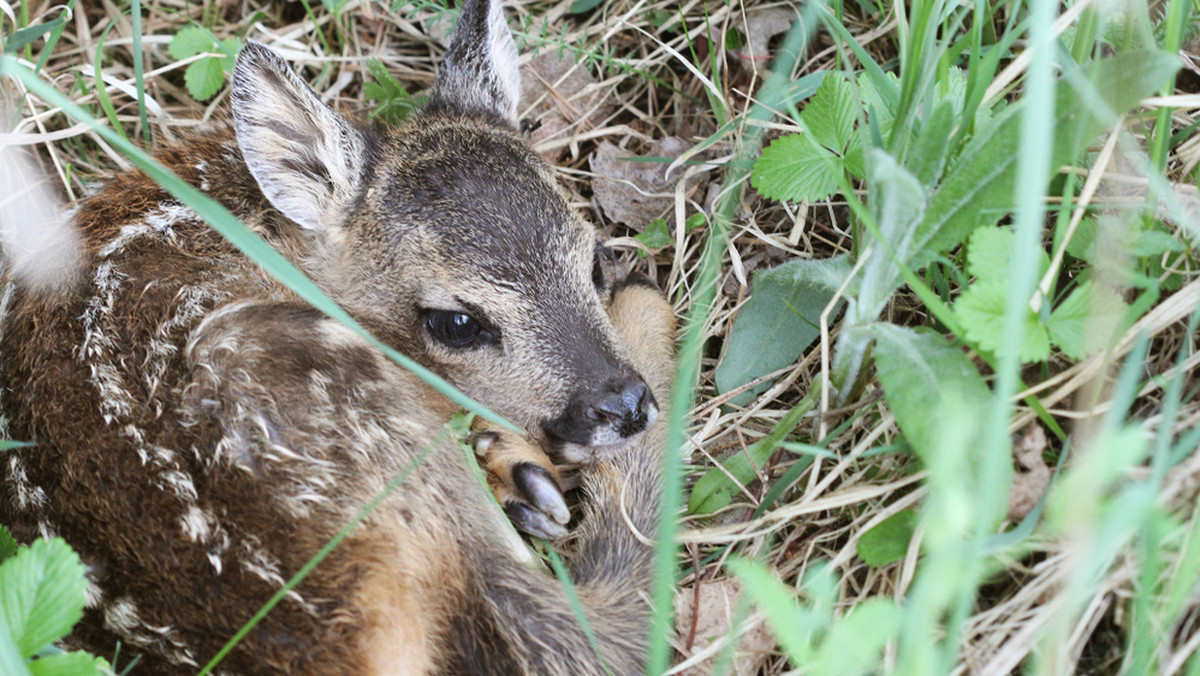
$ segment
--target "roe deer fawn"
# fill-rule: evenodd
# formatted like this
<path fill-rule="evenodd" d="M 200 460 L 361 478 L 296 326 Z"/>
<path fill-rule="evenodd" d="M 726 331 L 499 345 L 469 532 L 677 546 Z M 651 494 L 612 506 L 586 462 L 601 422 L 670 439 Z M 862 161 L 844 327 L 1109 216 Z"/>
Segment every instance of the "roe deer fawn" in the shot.
<path fill-rule="evenodd" d="M 89 570 L 88 608 L 69 643 L 109 655 L 118 641 L 142 658 L 134 674 L 191 674 L 386 484 L 421 457 L 406 482 L 272 610 L 216 669 L 217 674 L 639 673 L 644 659 L 651 549 L 637 532 L 653 537 L 664 439 L 657 413 L 672 371 L 673 314 L 657 289 L 637 278 L 620 279 L 593 228 L 572 211 L 550 168 L 516 133 L 517 53 L 496 0 L 467 0 L 426 110 L 398 127 L 367 128 L 335 114 L 275 53 L 251 42 L 238 58 L 232 85 L 233 124 L 160 151 L 161 162 L 229 209 L 301 268 L 377 337 L 441 375 L 469 395 L 530 432 L 538 447 L 510 433 L 486 432 L 481 450 L 510 519 L 527 532 L 558 536 L 568 516 L 553 464 L 586 464 L 571 572 L 598 646 L 593 649 L 557 580 L 517 556 L 498 533 L 495 510 L 453 442 L 429 448 L 457 407 L 340 324 L 303 303 L 140 172 L 121 173 L 81 205 L 74 217 L 84 251 L 74 276 L 53 290 L 29 283 L 10 267 L 0 304 L 0 397 L 10 436 L 33 445 L 0 452 L 0 518 L 22 540 L 60 535 L 76 548 Z"/>

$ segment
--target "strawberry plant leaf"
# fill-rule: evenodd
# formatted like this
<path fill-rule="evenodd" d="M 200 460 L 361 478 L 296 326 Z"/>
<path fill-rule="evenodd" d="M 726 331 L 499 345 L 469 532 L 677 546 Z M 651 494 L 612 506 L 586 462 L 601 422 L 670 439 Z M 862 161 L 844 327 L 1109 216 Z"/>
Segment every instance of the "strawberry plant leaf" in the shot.
<path fill-rule="evenodd" d="M 1108 347 L 1118 330 L 1122 327 L 1128 308 L 1119 295 L 1108 289 L 1086 281 L 1074 289 L 1053 311 L 1046 325 L 1050 338 L 1070 358 L 1078 360 Z"/>
<path fill-rule="evenodd" d="M 168 51 L 176 60 L 182 60 L 204 52 L 213 51 L 216 45 L 216 41 L 212 33 L 208 29 L 198 26 L 189 26 L 180 30 L 171 41 L 168 47 Z"/>
<path fill-rule="evenodd" d="M 209 99 L 217 93 L 224 84 L 225 76 L 221 58 L 215 57 L 207 57 L 191 63 L 185 71 L 185 83 L 190 94 L 196 99 L 201 101 Z"/>
<path fill-rule="evenodd" d="M 668 246 L 674 242 L 673 238 L 665 220 L 661 218 L 650 221 L 642 232 L 633 238 L 641 242 L 648 248 L 654 250 L 660 249 Z"/>
<path fill-rule="evenodd" d="M 1006 354 L 1011 347 L 1004 342 L 1005 330 L 1005 311 L 1009 287 L 1003 280 L 989 280 L 973 283 L 959 298 L 955 306 L 955 311 L 966 330 L 966 339 L 982 350 L 996 354 Z M 1023 315 L 1025 319 L 1024 341 L 1019 347 L 1018 355 L 1022 362 L 1042 361 L 1049 356 L 1050 345 L 1046 329 L 1031 310 L 1026 309 Z"/>
<path fill-rule="evenodd" d="M 27 659 L 52 642 L 64 637 L 82 617 L 87 582 L 78 556 L 60 537 L 53 540 L 37 540 L 27 547 L 21 547 L 17 554 L 0 565 L 0 615 L 7 630 L 13 638 L 22 657 Z"/>
<path fill-rule="evenodd" d="M 106 660 L 83 652 L 71 652 L 41 657 L 29 663 L 29 671 L 32 676 L 103 676 L 112 673 Z"/>
<path fill-rule="evenodd" d="M 842 172 L 841 162 L 837 156 L 819 144 L 809 134 L 794 134 L 778 138 L 765 149 L 755 163 L 751 178 L 751 185 L 765 197 L 778 200 L 811 201 L 827 198 L 837 190 Z"/>
<path fill-rule="evenodd" d="M 843 156 L 852 136 L 855 118 L 858 103 L 848 82 L 841 73 L 832 72 L 825 77 L 811 101 L 805 108 L 802 114 L 803 121 L 815 140 L 823 146 Z"/>

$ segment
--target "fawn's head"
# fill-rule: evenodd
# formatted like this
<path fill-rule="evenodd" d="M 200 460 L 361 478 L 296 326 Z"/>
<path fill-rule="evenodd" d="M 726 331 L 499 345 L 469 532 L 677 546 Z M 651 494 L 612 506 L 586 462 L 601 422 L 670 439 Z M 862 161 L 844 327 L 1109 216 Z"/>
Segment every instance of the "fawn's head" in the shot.
<path fill-rule="evenodd" d="M 232 83 L 236 135 L 247 165 L 267 199 L 305 233 L 307 266 L 322 284 L 386 340 L 439 373 L 469 395 L 529 430 L 541 430 L 567 461 L 593 460 L 645 430 L 658 414 L 654 397 L 623 355 L 625 349 L 605 311 L 615 281 L 612 257 L 598 242 L 596 231 L 572 210 L 551 169 L 516 133 L 519 84 L 517 52 L 496 0 L 467 0 L 427 107 L 421 114 L 398 128 L 367 129 L 345 120 L 323 103 L 280 57 L 257 43 L 247 44 L 239 58 Z"/>

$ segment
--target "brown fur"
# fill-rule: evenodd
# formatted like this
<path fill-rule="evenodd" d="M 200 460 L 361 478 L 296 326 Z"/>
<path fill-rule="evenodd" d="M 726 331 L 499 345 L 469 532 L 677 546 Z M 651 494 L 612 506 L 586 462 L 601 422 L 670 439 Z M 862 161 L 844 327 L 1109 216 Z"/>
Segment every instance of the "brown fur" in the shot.
<path fill-rule="evenodd" d="M 557 580 L 518 559 L 498 533 L 500 517 L 452 442 L 434 442 L 457 407 L 342 326 L 299 301 L 142 174 L 120 174 L 79 208 L 77 219 L 87 259 L 64 293 L 40 292 L 9 276 L 0 303 L 0 400 L 11 437 L 36 444 L 0 455 L 0 518 L 23 541 L 60 534 L 78 550 L 88 568 L 92 598 L 69 643 L 108 655 L 121 640 L 122 655 L 141 654 L 139 674 L 192 674 L 296 571 L 394 477 L 416 465 L 403 485 L 261 622 L 216 670 L 230 674 L 557 673 L 639 673 L 644 656 L 651 551 L 627 526 L 653 538 L 663 437 L 660 423 L 609 446 L 583 450 L 598 464 L 584 472 L 583 509 L 570 566 L 603 656 L 594 654 Z M 637 283 L 596 283 L 594 231 L 571 211 L 550 170 L 505 123 L 508 101 L 480 111 L 504 77 L 455 100 L 450 84 L 438 89 L 431 112 L 400 129 L 352 130 L 313 106 L 291 76 L 268 63 L 263 73 L 280 87 L 254 102 L 235 89 L 235 103 L 260 118 L 238 118 L 238 141 L 250 150 L 252 168 L 227 129 L 158 153 L 168 167 L 227 207 L 306 272 L 375 334 L 538 436 L 550 425 L 599 425 L 571 413 L 599 383 L 644 383 L 664 403 L 671 370 L 673 315 L 657 291 Z M 423 333 L 423 308 L 458 309 L 489 317 L 503 338 L 497 345 L 452 351 Z M 476 33 L 495 26 L 494 6 L 471 0 L 463 17 Z M 478 56 L 456 38 L 460 80 Z M 289 150 L 285 138 L 296 133 L 318 138 Z M 295 98 L 306 114 L 271 108 Z M 269 200 L 259 185 L 285 187 Z"/>

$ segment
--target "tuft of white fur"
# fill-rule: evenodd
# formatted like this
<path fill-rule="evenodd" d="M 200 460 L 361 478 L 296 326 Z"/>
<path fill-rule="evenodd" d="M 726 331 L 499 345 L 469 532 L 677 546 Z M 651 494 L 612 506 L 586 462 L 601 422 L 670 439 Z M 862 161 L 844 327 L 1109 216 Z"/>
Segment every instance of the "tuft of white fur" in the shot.
<path fill-rule="evenodd" d="M 73 277 L 81 262 L 79 237 L 68 213 L 64 211 L 48 180 L 33 165 L 23 151 L 12 145 L 0 145 L 0 240 L 7 263 L 14 274 L 28 287 L 40 290 L 55 291 Z"/>

